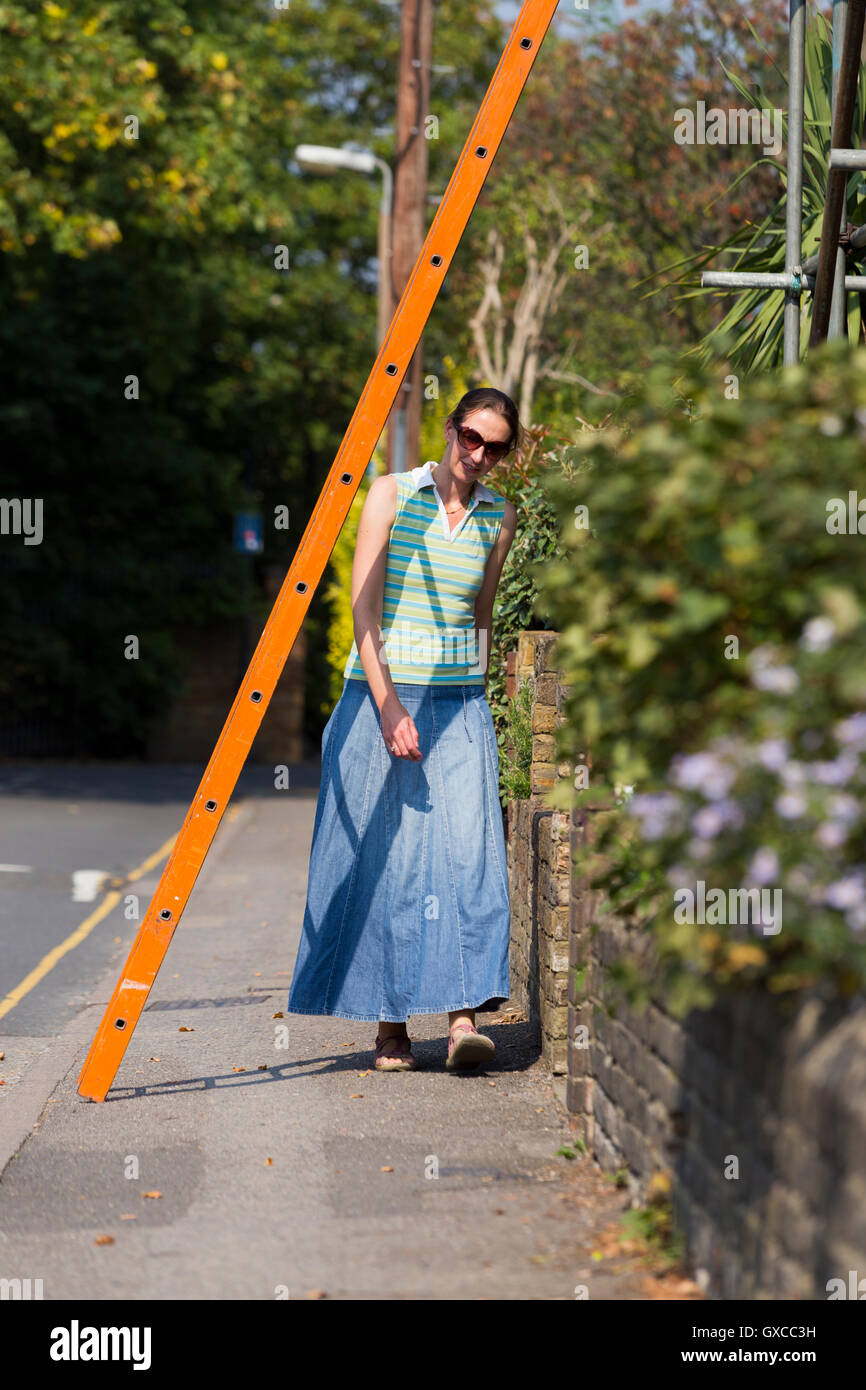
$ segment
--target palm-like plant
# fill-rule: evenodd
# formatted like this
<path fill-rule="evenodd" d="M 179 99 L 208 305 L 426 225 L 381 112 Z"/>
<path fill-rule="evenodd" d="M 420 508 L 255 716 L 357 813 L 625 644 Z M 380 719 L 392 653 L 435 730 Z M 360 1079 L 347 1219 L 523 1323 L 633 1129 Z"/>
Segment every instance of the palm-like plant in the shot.
<path fill-rule="evenodd" d="M 802 224 L 802 262 L 816 251 L 821 233 L 831 139 L 832 68 L 832 31 L 823 14 L 808 9 L 805 45 L 804 140 Z M 706 335 L 692 352 L 702 361 L 723 357 L 743 371 L 781 366 L 783 359 L 784 291 L 759 287 L 734 291 L 696 285 L 683 296 L 734 294 L 734 303 L 717 326 Z M 678 263 L 684 269 L 675 283 L 694 283 L 694 272 L 718 267 L 723 253 L 734 257 L 724 268 L 733 271 L 784 273 L 787 172 L 783 162 L 764 155 L 741 173 L 725 191 L 728 195 L 761 164 L 770 164 L 780 172 L 784 192 L 760 224 L 748 223 L 746 246 L 738 246 L 744 232 L 737 231 L 721 245 L 713 246 Z M 846 219 L 858 226 L 866 213 L 866 185 L 862 171 L 854 171 L 846 182 Z M 760 84 L 750 87 L 722 64 L 728 79 L 751 107 L 766 107 Z M 800 356 L 804 356 L 809 336 L 813 295 L 805 288 L 801 299 Z M 848 295 L 848 338 L 858 340 L 861 320 L 860 299 L 855 291 Z M 864 84 L 862 70 L 857 92 L 853 126 L 855 131 L 864 129 Z M 785 143 L 788 136 L 788 115 L 785 111 L 782 123 Z M 773 63 L 784 84 L 787 76 Z"/>

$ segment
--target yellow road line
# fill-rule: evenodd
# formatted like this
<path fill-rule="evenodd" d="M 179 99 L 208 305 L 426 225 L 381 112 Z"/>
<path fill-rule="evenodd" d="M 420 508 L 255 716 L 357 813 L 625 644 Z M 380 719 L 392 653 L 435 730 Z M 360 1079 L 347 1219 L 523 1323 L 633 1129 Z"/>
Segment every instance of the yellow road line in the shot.
<path fill-rule="evenodd" d="M 119 891 L 110 891 L 96 910 L 87 917 L 74 932 L 49 952 L 29 974 L 0 1002 L 0 1018 L 2 1018 L 45 977 L 60 959 L 84 940 L 96 925 L 106 917 L 121 899 Z M 125 882 L 134 882 L 163 859 L 167 858 L 177 838 L 176 833 L 159 849 L 128 875 Z"/>
<path fill-rule="evenodd" d="M 177 832 L 168 841 L 153 854 L 127 876 L 126 882 L 132 882 L 141 877 L 169 855 L 177 838 Z"/>

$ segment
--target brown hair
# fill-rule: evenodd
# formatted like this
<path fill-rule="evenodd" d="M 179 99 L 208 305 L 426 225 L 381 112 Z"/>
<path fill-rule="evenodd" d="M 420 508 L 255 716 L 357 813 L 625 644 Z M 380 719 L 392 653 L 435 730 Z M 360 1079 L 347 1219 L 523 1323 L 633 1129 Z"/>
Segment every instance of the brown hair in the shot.
<path fill-rule="evenodd" d="M 456 427 L 460 427 L 470 413 L 483 409 L 490 409 L 505 418 L 511 430 L 508 453 L 524 442 L 524 429 L 520 422 L 518 410 L 513 400 L 505 393 L 493 387 L 481 387 L 466 392 L 448 417 Z"/>

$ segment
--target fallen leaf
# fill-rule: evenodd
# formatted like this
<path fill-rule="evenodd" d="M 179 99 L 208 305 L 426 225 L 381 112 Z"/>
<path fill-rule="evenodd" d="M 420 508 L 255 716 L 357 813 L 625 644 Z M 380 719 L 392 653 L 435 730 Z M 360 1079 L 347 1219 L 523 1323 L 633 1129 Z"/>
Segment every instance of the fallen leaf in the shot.
<path fill-rule="evenodd" d="M 283 1018 L 284 1016 L 285 1015 L 281 1012 L 277 1012 L 272 1015 L 272 1018 Z"/>
<path fill-rule="evenodd" d="M 265 1071 L 269 1069 L 267 1064 L 261 1064 L 256 1068 L 260 1071 Z"/>
<path fill-rule="evenodd" d="M 233 1067 L 233 1072 L 238 1073 L 245 1072 L 246 1068 L 244 1067 L 238 1067 Z"/>
<path fill-rule="evenodd" d="M 349 1098 L 363 1098 L 363 1094 L 361 1093 L 354 1093 L 350 1094 Z"/>
<path fill-rule="evenodd" d="M 161 1060 L 160 1058 L 155 1056 L 152 1056 L 148 1059 L 153 1062 L 157 1062 Z"/>
<path fill-rule="evenodd" d="M 393 1172 L 394 1170 L 393 1166 L 381 1166 L 380 1171 L 385 1172 Z"/>
<path fill-rule="evenodd" d="M 372 1074 L 371 1069 L 366 1069 L 368 1070 L 361 1071 L 357 1073 L 358 1076 L 363 1078 Z"/>
<path fill-rule="evenodd" d="M 314 1289 L 307 1292 L 306 1297 L 308 1299 L 323 1299 L 328 1296 L 325 1290 L 318 1289 Z"/>
<path fill-rule="evenodd" d="M 263 972 L 254 972 L 254 977 L 261 977 Z"/>
<path fill-rule="evenodd" d="M 178 1031 L 184 1032 L 188 1032 L 195 1031 L 194 1027 L 183 1026 L 178 1027 Z"/>
<path fill-rule="evenodd" d="M 5 1058 L 5 1051 L 0 1051 L 0 1061 L 4 1060 Z"/>
<path fill-rule="evenodd" d="M 137 1214 L 121 1214 L 120 1219 L 125 1220 L 130 1220 L 137 1219 Z"/>
<path fill-rule="evenodd" d="M 98 1246 L 109 1245 L 115 1243 L 115 1238 L 111 1235 L 105 1234 L 95 1238 L 93 1243 Z"/>
<path fill-rule="evenodd" d="M 163 1194 L 159 1191 L 148 1191 L 141 1194 L 143 1198 L 154 1199 L 161 1198 Z"/>
<path fill-rule="evenodd" d="M 270 1157 L 266 1157 L 265 1162 L 266 1166 L 272 1166 L 274 1160 Z"/>

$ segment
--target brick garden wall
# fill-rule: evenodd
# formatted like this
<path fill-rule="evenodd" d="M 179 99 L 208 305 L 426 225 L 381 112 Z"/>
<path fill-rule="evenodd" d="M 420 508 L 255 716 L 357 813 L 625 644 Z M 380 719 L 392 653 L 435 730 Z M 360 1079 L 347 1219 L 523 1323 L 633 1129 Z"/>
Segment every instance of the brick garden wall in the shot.
<path fill-rule="evenodd" d="M 554 668 L 549 663 L 555 633 L 521 633 L 518 650 L 508 655 L 507 695 L 511 696 L 526 683 L 533 690 L 531 798 L 508 803 L 508 857 L 512 912 L 511 951 L 512 1000 L 540 1030 L 543 1055 L 554 1074 L 566 1074 L 568 1059 L 568 966 L 570 894 L 570 860 L 569 835 L 570 815 L 544 807 L 544 794 L 556 778 L 553 732 L 559 719 L 563 691 Z"/>
<path fill-rule="evenodd" d="M 565 689 L 552 661 L 556 633 L 524 633 L 509 665 L 509 695 L 527 680 L 534 688 L 532 795 L 526 802 L 508 803 L 509 867 L 512 895 L 512 976 L 515 999 L 539 1028 L 543 1055 L 553 1071 L 567 1077 L 566 1099 L 575 1131 L 604 1170 L 626 1169 L 634 1201 L 643 1203 L 655 1173 L 670 1175 L 674 1213 L 700 1280 L 711 1296 L 728 1298 L 826 1298 L 828 1279 L 866 1279 L 866 1000 L 845 1005 L 813 995 L 790 1008 L 757 994 L 735 998 L 677 1021 L 656 1000 L 641 1014 L 617 1005 L 615 1018 L 608 1014 L 607 968 L 627 940 L 626 928 L 614 921 L 591 932 L 596 896 L 571 870 L 572 856 L 593 832 L 593 814 L 546 810 L 543 791 L 572 769 L 555 765 L 551 734 L 561 717 Z"/>

